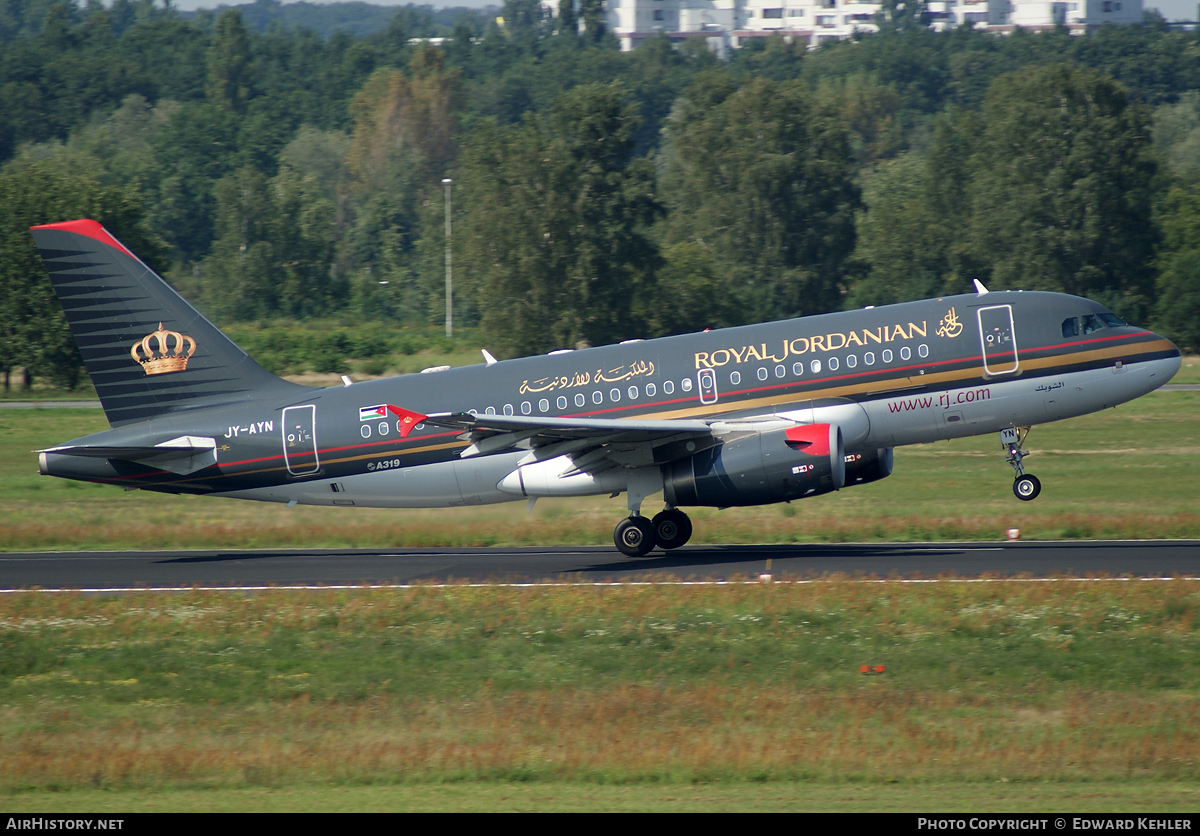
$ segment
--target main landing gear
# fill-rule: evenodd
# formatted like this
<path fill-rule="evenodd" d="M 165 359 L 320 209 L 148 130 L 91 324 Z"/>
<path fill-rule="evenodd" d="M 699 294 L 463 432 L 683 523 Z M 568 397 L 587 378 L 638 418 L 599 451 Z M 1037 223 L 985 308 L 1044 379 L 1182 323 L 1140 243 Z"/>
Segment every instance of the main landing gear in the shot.
<path fill-rule="evenodd" d="M 1039 495 L 1041 490 L 1041 485 L 1037 477 L 1026 473 L 1022 463 L 1024 458 L 1030 454 L 1023 449 L 1023 444 L 1029 433 L 1030 427 L 1023 428 L 1005 428 L 1000 432 L 1002 446 L 1006 451 L 1006 460 L 1013 468 L 1016 474 L 1013 486 L 1013 491 L 1016 497 L 1023 501 L 1031 501 Z"/>
<path fill-rule="evenodd" d="M 614 542 L 619 552 L 632 557 L 640 557 L 649 553 L 656 545 L 667 550 L 678 548 L 683 545 L 690 539 L 692 532 L 692 525 L 688 515 L 675 508 L 667 508 L 652 519 L 648 519 L 635 513 L 619 522 L 614 531 Z"/>

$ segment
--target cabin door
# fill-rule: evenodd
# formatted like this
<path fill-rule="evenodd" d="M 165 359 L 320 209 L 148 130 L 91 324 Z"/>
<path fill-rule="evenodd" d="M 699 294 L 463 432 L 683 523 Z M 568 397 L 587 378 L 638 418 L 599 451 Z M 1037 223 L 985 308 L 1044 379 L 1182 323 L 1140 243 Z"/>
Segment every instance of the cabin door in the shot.
<path fill-rule="evenodd" d="M 295 476 L 311 475 L 319 471 L 319 463 L 315 435 L 315 404 L 284 408 L 282 418 L 282 439 L 285 463 L 289 474 Z"/>
<path fill-rule="evenodd" d="M 702 369 L 698 374 L 698 380 L 700 395 L 700 400 L 702 404 L 710 404 L 715 403 L 718 399 L 718 393 L 715 372 L 711 369 Z"/>
<path fill-rule="evenodd" d="M 981 344 L 982 360 L 985 373 L 988 377 L 1017 373 L 1019 365 L 1011 305 L 999 305 L 977 309 L 977 319 Z"/>

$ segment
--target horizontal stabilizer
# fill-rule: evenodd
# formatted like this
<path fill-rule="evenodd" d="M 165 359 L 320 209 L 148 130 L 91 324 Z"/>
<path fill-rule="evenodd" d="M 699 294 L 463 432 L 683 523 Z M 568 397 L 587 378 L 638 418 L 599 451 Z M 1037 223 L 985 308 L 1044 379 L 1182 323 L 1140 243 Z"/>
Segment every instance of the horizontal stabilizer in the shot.
<path fill-rule="evenodd" d="M 217 463 L 216 440 L 208 437 L 182 436 L 151 446 L 77 446 L 51 448 L 37 452 L 41 454 L 65 455 L 133 462 L 180 475 L 187 475 L 213 465 Z"/>

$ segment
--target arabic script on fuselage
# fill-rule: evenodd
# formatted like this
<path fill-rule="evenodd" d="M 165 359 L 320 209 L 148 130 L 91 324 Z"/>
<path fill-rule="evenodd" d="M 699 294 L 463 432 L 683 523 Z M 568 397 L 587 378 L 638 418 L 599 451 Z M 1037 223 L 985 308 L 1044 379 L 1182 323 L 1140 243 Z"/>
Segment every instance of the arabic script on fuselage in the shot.
<path fill-rule="evenodd" d="M 570 375 L 549 376 L 533 380 L 525 379 L 519 388 L 520 394 L 537 394 L 604 383 L 615 383 L 641 377 L 648 377 L 653 375 L 655 367 L 652 361 L 639 360 L 632 363 L 608 369 L 600 368 L 593 372 L 576 372 Z"/>

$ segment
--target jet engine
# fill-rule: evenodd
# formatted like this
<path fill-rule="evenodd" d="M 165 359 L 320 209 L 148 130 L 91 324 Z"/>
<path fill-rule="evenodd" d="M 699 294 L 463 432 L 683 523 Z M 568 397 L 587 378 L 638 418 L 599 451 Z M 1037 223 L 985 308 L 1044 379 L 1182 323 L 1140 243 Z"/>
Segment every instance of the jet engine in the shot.
<path fill-rule="evenodd" d="M 774 503 L 838 490 L 847 482 L 847 471 L 841 429 L 835 424 L 810 424 L 738 438 L 663 466 L 664 498 L 671 506 L 747 506 Z"/>
<path fill-rule="evenodd" d="M 846 469 L 846 486 L 851 486 L 870 483 L 889 476 L 893 469 L 893 450 L 889 447 L 850 453 L 845 457 Z"/>

